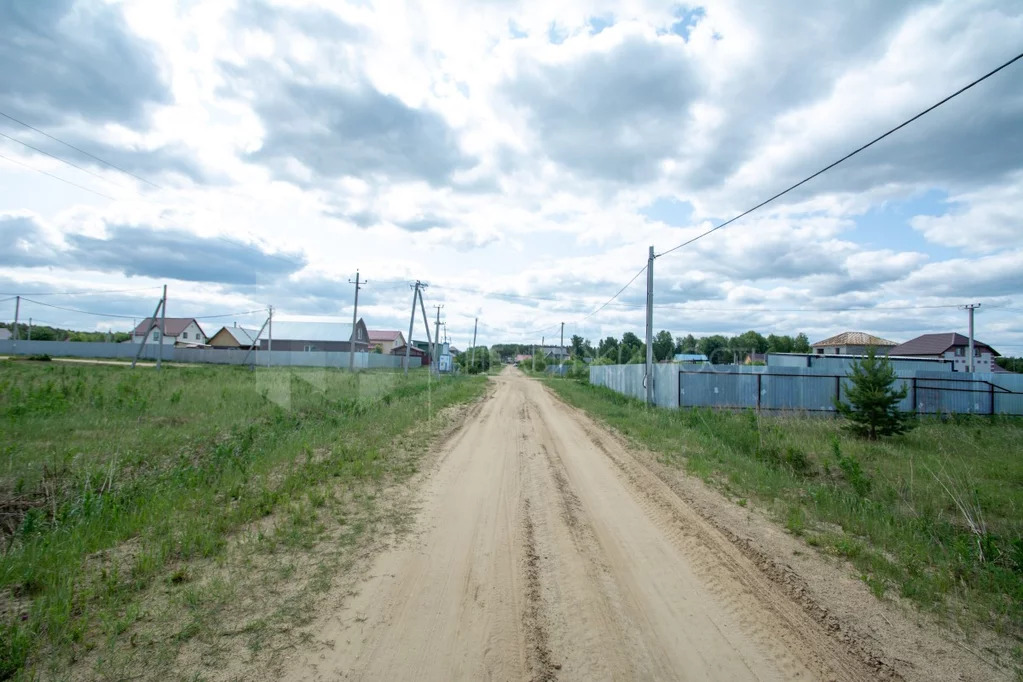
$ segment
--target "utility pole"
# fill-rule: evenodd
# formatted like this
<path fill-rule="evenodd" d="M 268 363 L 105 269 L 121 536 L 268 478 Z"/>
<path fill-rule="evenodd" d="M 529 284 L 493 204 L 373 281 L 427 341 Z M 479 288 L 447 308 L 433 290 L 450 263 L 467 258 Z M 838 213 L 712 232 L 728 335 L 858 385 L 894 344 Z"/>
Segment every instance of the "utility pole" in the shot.
<path fill-rule="evenodd" d="M 440 342 L 439 334 L 440 332 L 440 312 L 444 305 L 435 305 L 436 312 L 435 333 L 434 343 L 431 346 L 431 359 L 434 363 L 438 362 L 437 353 L 437 348 Z M 437 370 L 439 374 L 439 366 Z"/>
<path fill-rule="evenodd" d="M 968 372 L 974 373 L 975 369 L 974 346 L 974 310 L 982 305 L 978 303 L 976 304 L 969 304 L 961 307 L 968 311 L 969 327 L 968 362 Z"/>
<path fill-rule="evenodd" d="M 563 359 L 564 345 L 563 340 L 564 334 L 564 322 L 561 322 L 560 338 L 559 361 L 559 377 L 563 375 Z"/>
<path fill-rule="evenodd" d="M 349 366 L 350 372 L 354 372 L 354 360 L 356 333 L 358 301 L 360 287 L 360 274 L 357 269 L 355 284 L 355 297 L 353 311 L 353 315 L 352 330 L 350 338 L 349 359 Z"/>
<path fill-rule="evenodd" d="M 428 318 L 425 311 L 425 306 L 422 295 L 422 287 L 427 285 L 421 285 L 419 293 L 419 300 L 420 308 L 424 322 L 425 329 L 427 334 L 429 347 L 431 351 L 431 355 L 430 362 L 431 360 L 430 371 L 434 372 L 432 353 L 434 340 L 430 333 Z"/>
<path fill-rule="evenodd" d="M 268 319 L 267 323 L 268 331 L 268 343 L 267 366 L 270 369 L 272 361 L 272 329 L 273 305 L 268 305 Z"/>
<path fill-rule="evenodd" d="M 648 406 L 653 405 L 654 390 L 653 383 L 653 351 L 652 347 L 653 327 L 653 283 L 654 247 L 650 245 L 649 250 L 647 270 L 646 328 L 646 402 Z"/>
<path fill-rule="evenodd" d="M 152 316 L 143 320 L 144 325 L 148 319 L 148 324 L 146 330 L 143 335 L 136 355 L 132 362 L 132 368 L 134 369 L 143 352 L 150 335 L 157 326 L 157 314 L 165 307 L 166 299 L 166 294 L 164 293 L 163 297 L 159 300 Z M 134 340 L 136 327 L 132 333 L 132 340 Z M 163 288 L 166 290 L 166 286 Z"/>
<path fill-rule="evenodd" d="M 165 332 L 166 307 L 167 299 L 167 285 L 163 285 L 163 295 L 161 308 L 160 331 L 160 338 L 158 346 L 157 370 L 162 370 L 162 360 Z"/>
<path fill-rule="evenodd" d="M 27 341 L 31 341 L 32 328 L 33 324 L 33 323 L 31 316 L 29 319 L 29 323 L 27 333 Z"/>
<path fill-rule="evenodd" d="M 475 366 L 474 360 L 475 354 L 475 350 L 477 334 L 478 321 L 478 317 L 474 319 L 474 329 L 472 346 L 471 353 L 470 367 L 474 368 Z"/>
<path fill-rule="evenodd" d="M 19 324 L 20 304 L 20 295 L 16 295 L 16 304 L 14 322 L 13 337 L 13 341 L 16 343 L 19 338 L 19 333 L 18 328 Z"/>
<path fill-rule="evenodd" d="M 419 297 L 419 290 L 421 286 L 426 286 L 417 280 L 414 285 L 411 285 L 414 290 L 413 297 L 408 336 L 406 340 L 406 346 L 404 366 L 405 374 L 407 377 L 410 363 L 410 349 L 412 341 L 416 304 Z"/>

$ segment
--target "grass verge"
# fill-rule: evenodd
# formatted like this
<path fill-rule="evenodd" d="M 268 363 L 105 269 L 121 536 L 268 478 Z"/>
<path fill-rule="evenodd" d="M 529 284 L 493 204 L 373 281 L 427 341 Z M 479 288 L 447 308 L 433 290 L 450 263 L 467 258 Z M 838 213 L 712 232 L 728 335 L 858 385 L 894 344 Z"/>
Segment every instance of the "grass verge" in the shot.
<path fill-rule="evenodd" d="M 797 416 L 759 416 L 753 412 L 647 409 L 643 403 L 601 387 L 570 380 L 546 380 L 547 384 L 567 402 L 583 409 L 659 456 L 662 462 L 702 478 L 744 506 L 751 499 L 768 510 L 780 524 L 822 551 L 849 559 L 877 598 L 893 592 L 966 628 L 989 627 L 1020 642 L 1023 635 L 1023 501 L 1023 419 L 995 417 L 926 418 L 909 434 L 877 442 L 861 441 L 842 430 L 840 420 Z"/>
<path fill-rule="evenodd" d="M 331 370 L 258 370 L 230 367 L 167 367 L 161 372 L 109 366 L 1 362 L 0 367 L 0 623 L 0 678 L 62 677 L 84 661 L 95 667 L 84 677 L 118 677 L 132 672 L 110 664 L 145 666 L 143 677 L 160 678 L 161 671 L 202 669 L 205 664 L 226 665 L 227 638 L 244 637 L 252 654 L 289 628 L 308 620 L 314 594 L 326 592 L 338 571 L 352 564 L 348 551 L 365 535 L 401 523 L 400 515 L 379 499 L 381 490 L 415 472 L 419 455 L 442 424 L 429 420 L 445 407 L 474 399 L 485 391 L 485 377 L 428 378 L 424 372 L 350 374 Z M 181 662 L 183 652 L 205 637 L 199 661 Z M 240 623 L 226 635 L 225 623 Z"/>

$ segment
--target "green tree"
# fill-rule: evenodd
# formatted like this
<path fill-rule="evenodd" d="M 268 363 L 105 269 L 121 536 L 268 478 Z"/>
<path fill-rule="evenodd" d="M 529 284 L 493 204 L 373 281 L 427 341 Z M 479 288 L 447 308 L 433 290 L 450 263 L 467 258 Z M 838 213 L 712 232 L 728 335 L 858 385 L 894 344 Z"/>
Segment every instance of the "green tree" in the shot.
<path fill-rule="evenodd" d="M 770 334 L 767 338 L 768 347 L 767 352 L 778 353 L 788 353 L 792 352 L 793 346 L 793 340 L 791 336 L 787 335 L 780 335 Z"/>
<path fill-rule="evenodd" d="M 599 358 L 608 358 L 617 362 L 619 343 L 615 337 L 609 336 L 598 343 L 597 354 Z"/>
<path fill-rule="evenodd" d="M 583 353 L 584 338 L 578 335 L 573 334 L 571 338 L 571 356 L 574 358 L 581 358 Z"/>
<path fill-rule="evenodd" d="M 795 338 L 793 342 L 792 352 L 799 353 L 811 353 L 811 347 L 809 343 L 807 335 L 804 333 L 800 332 Z"/>
<path fill-rule="evenodd" d="M 674 341 L 670 332 L 666 330 L 661 330 L 655 336 L 652 342 L 654 358 L 655 361 L 659 362 L 669 358 L 674 348 Z"/>
<path fill-rule="evenodd" d="M 732 358 L 731 352 L 727 350 L 728 341 L 723 335 L 714 335 L 700 338 L 697 345 L 699 353 L 704 354 L 712 364 L 727 364 L 731 362 Z"/>
<path fill-rule="evenodd" d="M 644 342 L 635 334 L 632 332 L 627 332 L 623 334 L 621 341 L 622 351 L 622 358 L 629 358 L 634 354 L 636 350 L 645 346 Z"/>
<path fill-rule="evenodd" d="M 834 403 L 838 412 L 849 421 L 847 428 L 859 435 L 875 441 L 879 436 L 900 434 L 913 427 L 913 415 L 899 410 L 898 403 L 906 397 L 908 390 L 906 386 L 897 390 L 893 387 L 898 378 L 886 355 L 878 358 L 875 347 L 868 347 L 866 357 L 852 364 L 848 377 L 851 384 L 846 393 L 848 404 L 835 398 Z"/>

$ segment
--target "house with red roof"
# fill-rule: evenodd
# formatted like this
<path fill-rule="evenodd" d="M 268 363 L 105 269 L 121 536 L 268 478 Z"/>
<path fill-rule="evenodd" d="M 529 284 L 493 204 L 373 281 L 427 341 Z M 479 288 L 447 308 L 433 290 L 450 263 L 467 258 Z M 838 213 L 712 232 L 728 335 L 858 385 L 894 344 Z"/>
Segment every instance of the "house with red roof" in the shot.
<path fill-rule="evenodd" d="M 405 340 L 401 331 L 395 330 L 368 330 L 369 344 L 369 348 L 371 353 L 375 347 L 379 346 L 382 353 L 389 354 L 396 348 L 405 346 Z"/>
<path fill-rule="evenodd" d="M 208 338 L 195 318 L 176 318 L 168 317 L 162 320 L 164 327 L 161 340 L 160 324 L 162 319 L 157 318 L 156 327 L 149 331 L 153 319 L 146 317 L 134 330 L 132 336 L 132 343 L 162 343 L 166 345 L 205 345 Z"/>

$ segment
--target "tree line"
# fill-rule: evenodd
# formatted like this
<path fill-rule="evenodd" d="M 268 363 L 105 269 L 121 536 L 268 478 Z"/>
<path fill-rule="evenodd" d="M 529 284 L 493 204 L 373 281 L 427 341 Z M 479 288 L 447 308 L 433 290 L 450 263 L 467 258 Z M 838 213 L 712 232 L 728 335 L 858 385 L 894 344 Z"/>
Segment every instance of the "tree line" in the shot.
<path fill-rule="evenodd" d="M 44 325 L 32 325 L 29 334 L 29 325 L 24 322 L 17 325 L 19 340 L 27 340 L 31 335 L 31 340 L 36 341 L 108 342 L 121 342 L 131 339 L 131 333 L 125 332 L 78 331 Z M 14 324 L 0 323 L 0 328 L 10 329 L 13 339 L 14 333 Z"/>

